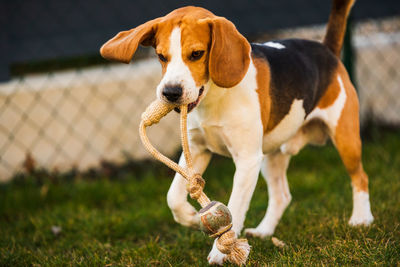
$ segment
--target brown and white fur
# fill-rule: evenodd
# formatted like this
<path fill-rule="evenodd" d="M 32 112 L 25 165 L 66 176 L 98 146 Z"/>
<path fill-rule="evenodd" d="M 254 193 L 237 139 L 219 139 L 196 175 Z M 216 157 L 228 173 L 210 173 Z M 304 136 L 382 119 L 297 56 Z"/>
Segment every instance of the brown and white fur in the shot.
<path fill-rule="evenodd" d="M 228 205 L 233 217 L 233 230 L 239 235 L 242 230 L 244 221 L 260 170 L 268 184 L 269 201 L 265 217 L 256 228 L 245 229 L 246 234 L 264 238 L 272 234 L 291 198 L 286 173 L 290 158 L 308 143 L 324 144 L 328 136 L 336 147 L 351 178 L 353 190 L 353 213 L 349 221 L 350 225 L 369 225 L 373 220 L 370 208 L 368 189 L 368 178 L 361 163 L 361 144 L 359 130 L 358 99 L 354 88 L 344 67 L 339 58 L 348 14 L 354 0 L 334 0 L 325 38 L 323 43 L 301 40 L 274 41 L 263 44 L 251 44 L 238 32 L 233 24 L 225 18 L 216 16 L 205 9 L 191 6 L 178 9 L 165 16 L 145 23 L 131 30 L 120 33 L 103 45 L 100 52 L 106 59 L 129 63 L 139 44 L 154 47 L 162 65 L 163 78 L 157 88 L 157 98 L 178 104 L 188 104 L 191 111 L 188 117 L 190 145 L 195 167 L 199 173 L 203 173 L 209 163 L 212 153 L 232 157 L 236 167 L 231 195 Z M 177 173 L 167 194 L 167 201 L 175 220 L 185 226 L 198 226 L 198 221 L 195 208 L 187 201 L 186 181 Z M 223 264 L 225 255 L 219 252 L 215 244 L 208 257 L 210 263 Z M 185 166 L 183 156 L 178 163 Z"/>

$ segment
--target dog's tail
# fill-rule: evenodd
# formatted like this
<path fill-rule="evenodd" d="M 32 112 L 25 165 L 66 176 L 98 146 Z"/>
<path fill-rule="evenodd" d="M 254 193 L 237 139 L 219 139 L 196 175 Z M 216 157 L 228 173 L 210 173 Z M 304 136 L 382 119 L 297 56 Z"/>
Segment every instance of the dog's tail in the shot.
<path fill-rule="evenodd" d="M 353 5 L 356 0 L 332 0 L 332 6 L 327 28 L 324 40 L 323 39 L 323 44 L 327 46 L 336 56 L 340 56 L 340 53 L 342 48 L 346 27 L 347 22 L 347 18 Z"/>

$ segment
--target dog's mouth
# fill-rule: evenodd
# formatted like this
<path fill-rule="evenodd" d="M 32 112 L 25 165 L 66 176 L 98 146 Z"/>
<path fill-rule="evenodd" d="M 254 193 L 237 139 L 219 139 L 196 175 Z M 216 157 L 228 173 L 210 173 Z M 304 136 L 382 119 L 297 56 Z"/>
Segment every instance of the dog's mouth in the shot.
<path fill-rule="evenodd" d="M 188 113 L 196 107 L 200 101 L 200 99 L 204 91 L 204 86 L 202 86 L 199 91 L 199 93 L 198 97 L 195 101 L 188 104 Z M 177 107 L 173 109 L 175 110 L 175 111 L 179 113 L 180 113 L 180 109 L 181 108 Z"/>

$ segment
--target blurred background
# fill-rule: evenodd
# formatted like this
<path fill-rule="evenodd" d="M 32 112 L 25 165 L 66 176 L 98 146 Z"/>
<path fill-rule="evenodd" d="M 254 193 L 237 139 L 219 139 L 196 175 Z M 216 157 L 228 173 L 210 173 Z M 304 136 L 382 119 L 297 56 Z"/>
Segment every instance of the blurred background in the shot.
<path fill-rule="evenodd" d="M 170 169 L 150 159 L 139 140 L 138 129 L 140 115 L 148 104 L 156 98 L 155 89 L 161 78 L 161 69 L 152 49 L 140 48 L 129 65 L 106 62 L 99 54 L 100 46 L 120 31 L 130 29 L 185 5 L 202 6 L 232 21 L 243 35 L 253 42 L 263 42 L 283 38 L 306 38 L 320 41 L 323 37 L 330 10 L 331 0 L 216 0 L 194 1 L 160 0 L 120 0 L 106 1 L 84 0 L 55 1 L 47 0 L 0 0 L 0 266 L 207 266 L 207 256 L 213 241 L 202 233 L 175 223 L 166 200 L 166 194 L 174 174 Z M 360 98 L 364 167 L 369 176 L 371 207 L 375 220 L 371 227 L 347 227 L 353 205 L 350 179 L 333 144 L 320 147 L 309 146 L 291 159 L 288 175 L 293 200 L 281 220 L 274 235 L 286 244 L 285 249 L 275 247 L 269 239 L 248 238 L 252 248 L 247 266 L 371 266 L 400 266 L 400 100 L 400 0 L 357 0 L 350 18 L 343 51 L 343 60 L 357 89 Z M 230 159 L 214 156 L 204 175 L 207 182 L 205 191 L 212 199 L 228 203 L 235 167 Z M 149 129 L 150 139 L 157 148 L 175 159 L 180 151 L 178 117 L 173 111 L 156 126 Z M 259 179 L 246 218 L 245 227 L 256 227 L 263 217 L 268 204 L 267 186 L 263 179 Z"/>
<path fill-rule="evenodd" d="M 155 88 L 160 80 L 161 71 L 153 49 L 139 49 L 130 65 L 110 63 L 101 58 L 98 51 L 101 45 L 120 31 L 130 29 L 156 17 L 162 16 L 176 8 L 190 4 L 204 7 L 232 21 L 243 35 L 253 42 L 263 42 L 274 39 L 295 37 L 322 40 L 330 10 L 331 1 L 311 0 L 249 1 L 168 1 L 154 0 L 138 1 L 120 0 L 108 1 L 82 0 L 60 1 L 41 0 L 33 1 L 15 0 L 0 2 L 0 140 L 0 181 L 6 181 L 15 177 L 40 170 L 49 173 L 56 173 L 88 171 L 105 171 L 140 162 L 148 156 L 141 145 L 137 130 L 141 113 L 155 97 Z M 400 127 L 400 2 L 396 0 L 359 0 L 353 8 L 346 37 L 343 59 L 358 90 L 361 106 L 361 117 L 363 134 Z M 179 147 L 177 114 L 169 114 L 156 129 L 150 129 L 150 138 L 159 149 L 168 155 L 175 155 Z"/>

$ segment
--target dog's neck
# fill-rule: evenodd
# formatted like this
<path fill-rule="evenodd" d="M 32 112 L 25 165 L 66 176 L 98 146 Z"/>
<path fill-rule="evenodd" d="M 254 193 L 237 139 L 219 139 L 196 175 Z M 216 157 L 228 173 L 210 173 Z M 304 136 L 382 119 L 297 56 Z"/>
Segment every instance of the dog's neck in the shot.
<path fill-rule="evenodd" d="M 211 79 L 205 86 L 206 94 L 203 99 L 199 104 L 191 113 L 195 113 L 197 118 L 201 120 L 207 120 L 221 118 L 230 114 L 232 111 L 241 109 L 242 106 L 252 103 L 258 103 L 258 95 L 256 91 L 257 87 L 256 76 L 256 69 L 251 59 L 249 68 L 245 76 L 240 83 L 230 88 L 218 87 Z"/>

